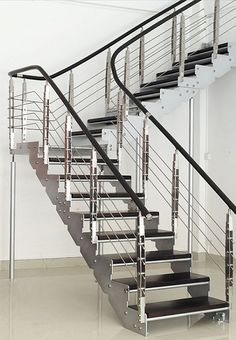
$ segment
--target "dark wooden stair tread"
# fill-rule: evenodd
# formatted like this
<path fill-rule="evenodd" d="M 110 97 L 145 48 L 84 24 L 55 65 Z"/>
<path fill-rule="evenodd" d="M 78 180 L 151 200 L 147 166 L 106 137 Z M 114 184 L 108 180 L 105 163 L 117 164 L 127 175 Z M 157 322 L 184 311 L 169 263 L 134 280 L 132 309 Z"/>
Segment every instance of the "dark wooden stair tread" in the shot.
<path fill-rule="evenodd" d="M 176 80 L 178 80 L 179 75 L 179 71 L 178 70 L 175 72 L 170 74 L 166 74 L 166 72 L 158 73 L 156 75 L 157 80 L 153 82 L 156 84 L 158 84 L 158 82 L 162 82 L 167 81 L 165 82 Z M 188 70 L 185 71 L 185 76 L 194 76 L 195 74 L 195 68 Z"/>
<path fill-rule="evenodd" d="M 195 69 L 196 64 L 197 65 L 208 65 L 212 64 L 212 58 L 210 57 L 211 58 L 200 59 L 187 63 L 185 63 L 185 70 L 194 69 Z M 172 68 L 172 70 L 167 71 L 166 74 L 169 74 L 177 72 L 179 70 L 179 66 L 177 65 Z"/>
<path fill-rule="evenodd" d="M 102 134 L 102 129 L 91 129 L 89 130 L 90 134 L 92 134 L 94 136 L 101 136 Z M 81 136 L 85 136 L 86 138 L 86 134 L 82 131 L 73 131 L 72 134 L 72 136 L 76 137 L 77 135 L 77 137 Z"/>
<path fill-rule="evenodd" d="M 117 178 L 113 175 L 98 175 L 98 181 L 118 181 Z M 77 175 L 72 175 L 71 178 L 73 180 L 78 180 L 83 181 L 88 180 L 89 182 L 90 178 L 90 175 L 83 175 L 79 174 Z M 123 175 L 123 177 L 126 181 L 130 181 L 131 180 L 131 176 L 129 175 Z M 60 179 L 63 180 L 65 179 L 65 175 L 60 175 Z"/>
<path fill-rule="evenodd" d="M 146 100 L 159 99 L 160 97 L 160 91 L 161 89 L 159 85 L 154 85 L 156 86 L 151 86 L 144 90 L 143 91 L 143 87 L 140 92 L 138 92 L 134 93 L 134 96 L 140 100 L 144 101 Z M 194 69 L 195 71 L 195 66 L 200 64 L 201 65 L 208 65 L 212 63 L 212 59 L 210 58 L 205 58 L 207 59 L 203 59 L 195 61 L 194 61 L 187 63 L 185 63 L 185 70 Z M 179 67 L 178 66 L 174 66 L 173 68 L 165 73 L 165 75 L 168 75 L 177 72 Z M 162 88 L 165 89 L 165 86 L 164 83 Z M 173 86 L 171 87 L 177 86 L 177 84 Z M 168 89 L 171 86 L 167 86 Z"/>
<path fill-rule="evenodd" d="M 194 51 L 193 51 L 189 53 L 188 52 L 188 56 L 198 54 L 207 52 L 212 51 L 213 51 L 213 46 L 209 46 L 211 47 L 208 47 Z M 228 48 L 228 43 L 221 43 L 223 44 L 219 44 L 218 47 L 220 49 L 224 48 Z"/>
<path fill-rule="evenodd" d="M 187 285 L 199 283 L 209 283 L 210 280 L 208 276 L 201 275 L 187 272 L 182 272 L 184 273 L 173 273 L 161 275 L 146 276 L 146 289 L 150 289 L 166 287 L 182 285 Z M 124 278 L 112 280 L 129 286 L 129 290 L 132 291 L 136 291 L 137 289 L 137 283 L 135 279 L 130 277 L 131 278 Z"/>
<path fill-rule="evenodd" d="M 106 124 L 110 125 L 111 124 L 116 123 L 117 119 L 117 116 L 106 116 L 104 117 L 100 117 L 96 118 L 88 119 L 88 124 L 98 124 L 103 123 L 101 124 Z"/>
<path fill-rule="evenodd" d="M 139 214 L 139 212 L 133 211 L 121 211 L 117 212 L 106 212 L 100 213 L 100 211 L 97 215 L 97 219 L 102 219 L 119 218 L 137 218 Z M 159 217 L 159 212 L 155 211 L 150 211 L 150 212 L 154 218 L 157 217 L 155 218 Z M 84 213 L 84 219 L 87 220 L 90 218 L 90 213 Z"/>
<path fill-rule="evenodd" d="M 141 84 L 141 89 L 144 91 L 149 88 L 149 87 L 158 89 L 167 88 L 176 87 L 178 84 L 178 76 L 177 78 L 168 82 L 167 81 L 162 83 L 160 82 L 157 83 L 156 81 L 150 82 L 151 83 Z"/>
<path fill-rule="evenodd" d="M 90 164 L 90 158 L 73 157 L 72 160 L 73 163 L 77 163 L 81 165 L 86 164 Z M 65 158 L 63 157 L 49 157 L 49 163 L 63 163 L 65 162 Z M 98 159 L 97 162 L 99 164 L 106 164 L 104 160 L 102 159 Z M 118 164 L 118 163 L 117 159 L 110 159 L 111 162 L 113 162 L 113 164 Z"/>
<path fill-rule="evenodd" d="M 146 310 L 147 318 L 151 319 L 151 318 L 155 319 L 162 318 L 169 316 L 173 316 L 184 314 L 188 315 L 192 313 L 202 313 L 211 311 L 215 311 L 223 309 L 228 309 L 229 305 L 227 302 L 217 299 L 209 297 L 198 297 L 181 299 L 147 304 L 145 310 Z M 133 306 L 130 306 L 130 308 L 137 310 L 137 305 Z"/>
<path fill-rule="evenodd" d="M 209 50 L 211 51 L 205 51 L 197 53 L 189 54 L 187 60 L 186 58 L 186 62 L 194 61 L 200 59 L 210 58 L 212 56 L 213 50 Z M 226 54 L 228 53 L 228 49 L 227 47 L 223 47 L 218 50 L 218 54 Z"/>
<path fill-rule="evenodd" d="M 159 99 L 160 97 L 160 92 L 157 91 L 153 94 L 148 94 L 148 95 L 142 92 L 136 93 L 134 95 L 136 98 L 142 101 L 145 101 Z"/>
<path fill-rule="evenodd" d="M 187 261 L 191 259 L 191 254 L 185 252 L 172 250 L 165 250 L 163 251 L 150 251 L 146 252 L 146 262 L 152 263 L 164 261 L 181 260 L 185 260 Z M 122 254 L 115 254 L 103 255 L 112 259 L 114 265 L 123 265 L 124 261 L 127 264 L 132 264 L 134 260 L 135 263 L 136 261 L 136 254 L 134 253 L 130 253 L 128 257 L 126 253 Z"/>
<path fill-rule="evenodd" d="M 114 192 L 116 193 L 100 193 L 98 197 L 98 199 L 111 199 L 109 198 L 116 199 L 131 199 L 130 195 L 129 194 L 125 192 L 124 193 L 120 193 Z M 76 199 L 90 198 L 90 194 L 88 193 L 71 193 L 72 198 Z M 144 194 L 142 193 L 136 193 L 136 195 L 140 198 L 144 198 Z"/>
<path fill-rule="evenodd" d="M 108 231 L 104 232 L 104 231 L 97 234 L 98 241 L 106 241 L 113 240 L 111 241 L 120 240 L 132 240 L 130 239 L 136 240 L 136 238 L 135 231 L 125 230 L 121 230 L 117 231 Z M 174 233 L 170 231 L 167 231 L 155 229 L 147 229 L 146 227 L 145 232 L 145 237 L 148 239 L 171 238 L 169 237 L 173 238 L 174 237 Z"/>

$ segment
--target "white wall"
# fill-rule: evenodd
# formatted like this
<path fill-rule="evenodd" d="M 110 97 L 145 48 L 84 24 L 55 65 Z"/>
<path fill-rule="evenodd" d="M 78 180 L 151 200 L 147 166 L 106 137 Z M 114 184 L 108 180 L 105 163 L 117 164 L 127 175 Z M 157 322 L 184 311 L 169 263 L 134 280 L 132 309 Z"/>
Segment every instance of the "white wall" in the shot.
<path fill-rule="evenodd" d="M 235 95 L 236 91 L 236 70 L 234 69 L 216 82 L 209 88 L 208 135 L 209 154 L 210 158 L 208 164 L 209 174 L 221 188 L 230 199 L 235 203 L 236 201 L 236 180 L 235 176 L 236 170 L 236 136 L 235 132 L 236 122 L 236 116 L 235 112 L 236 104 L 236 99 Z M 217 199 L 215 194 L 210 190 L 208 190 L 208 207 L 215 217 L 223 229 L 225 228 L 227 207 L 221 200 Z M 217 226 L 214 226 L 214 230 L 222 237 L 222 234 Z M 213 239 L 212 233 L 209 233 L 209 238 Z M 236 222 L 235 216 L 233 213 L 235 228 Z"/>
<path fill-rule="evenodd" d="M 78 60 L 139 22 L 152 14 L 149 10 L 156 10 L 168 4 L 172 1 L 135 1 L 111 1 L 115 8 L 107 6 L 107 1 L 105 7 L 99 6 L 100 2 L 96 0 L 96 6 L 87 2 L 65 1 L 0 1 L 0 36 L 1 52 L 0 75 L 1 79 L 0 98 L 1 115 L 0 120 L 1 131 L 0 136 L 0 244 L 0 259 L 7 259 L 8 255 L 9 220 L 9 163 L 7 117 L 8 79 L 7 72 L 13 69 L 31 64 L 41 64 L 50 74 Z M 22 157 L 17 157 L 17 164 L 18 173 L 17 192 L 16 257 L 20 259 L 77 256 L 80 252 L 71 239 L 65 227 L 61 222 L 29 165 L 27 160 Z M 131 7 L 130 11 L 122 8 L 122 6 Z"/>
<path fill-rule="evenodd" d="M 172 1 L 140 1 L 103 1 L 69 1 L 0 1 L 0 29 L 1 55 L 0 73 L 2 84 L 0 91 L 0 106 L 2 110 L 0 118 L 1 129 L 0 144 L 0 259 L 7 259 L 8 255 L 9 220 L 9 164 L 7 118 L 8 79 L 7 72 L 12 69 L 31 64 L 41 64 L 50 74 L 78 60 L 147 17 L 160 8 L 167 6 Z M 16 254 L 18 259 L 34 258 L 63 257 L 76 256 L 80 254 L 70 237 L 65 227 L 61 222 L 25 157 L 17 157 L 18 176 L 17 197 L 17 223 Z M 235 136 L 233 128 L 235 119 L 233 110 L 235 98 L 234 94 L 235 72 L 231 72 L 223 79 L 219 80 L 209 89 L 209 149 L 212 159 L 207 165 L 209 172 L 217 182 L 235 201 L 235 161 L 232 156 L 235 152 Z M 163 124 L 187 149 L 187 105 L 183 104 L 178 110 L 167 116 L 160 117 Z M 152 209 L 167 209 L 168 214 L 163 214 L 161 218 L 161 226 L 169 228 L 170 217 L 168 209 L 159 196 Z M 225 213 L 225 207 L 220 210 L 212 206 L 211 197 L 208 195 L 209 209 L 221 216 Z M 186 243 L 186 232 L 177 239 L 177 246 L 180 250 Z M 165 156 L 165 152 L 171 148 L 164 144 L 160 136 L 155 141 L 161 145 L 161 150 Z M 197 159 L 204 158 L 203 153 L 209 152 L 205 144 L 206 149 L 197 150 Z M 224 126 L 222 119 L 222 109 L 228 116 Z M 171 152 L 167 158 L 171 165 Z M 196 139 L 201 136 L 198 130 Z M 227 81 L 228 87 L 226 93 L 225 86 Z M 222 92 L 224 96 L 222 101 Z M 199 102 L 197 98 L 197 107 Z"/>

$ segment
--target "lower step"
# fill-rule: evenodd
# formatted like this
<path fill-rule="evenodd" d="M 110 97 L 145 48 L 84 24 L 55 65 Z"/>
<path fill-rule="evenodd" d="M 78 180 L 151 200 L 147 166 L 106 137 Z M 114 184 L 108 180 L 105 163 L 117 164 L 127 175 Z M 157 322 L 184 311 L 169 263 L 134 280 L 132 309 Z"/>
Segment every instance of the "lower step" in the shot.
<path fill-rule="evenodd" d="M 94 137 L 98 137 L 102 136 L 102 129 L 92 129 L 88 131 L 90 132 L 90 134 Z M 87 137 L 85 133 L 82 131 L 73 131 L 72 134 L 73 137 Z"/>
<path fill-rule="evenodd" d="M 152 264 L 153 263 L 162 263 L 186 261 L 190 261 L 191 259 L 191 254 L 185 252 L 179 251 L 165 250 L 163 251 L 150 251 L 146 252 L 146 263 Z M 105 255 L 103 256 L 108 257 L 112 259 L 113 265 L 114 266 L 134 265 L 135 264 L 137 260 L 136 255 L 135 253 L 131 253 L 127 255 L 126 253 L 121 253 L 123 254 L 115 254 Z"/>
<path fill-rule="evenodd" d="M 87 165 L 89 166 L 91 161 L 90 158 L 72 157 L 72 164 L 83 165 Z M 65 158 L 63 157 L 49 157 L 49 162 L 52 166 L 54 164 L 56 165 L 61 164 L 59 165 L 64 165 L 65 162 Z M 100 165 L 106 165 L 106 162 L 102 159 L 97 159 L 97 164 Z M 114 159 L 110 159 L 110 160 L 113 164 L 114 165 L 118 165 L 118 160 Z"/>
<path fill-rule="evenodd" d="M 153 290 L 171 288 L 185 287 L 198 285 L 202 285 L 209 284 L 210 279 L 206 276 L 201 275 L 187 272 L 188 273 L 175 273 L 159 275 L 147 276 L 146 279 L 146 290 Z M 137 283 L 135 279 L 130 277 L 131 278 L 124 278 L 113 280 L 115 281 L 129 286 L 129 292 L 137 292 Z"/>
<path fill-rule="evenodd" d="M 162 302 L 146 304 L 145 310 L 147 315 L 147 321 L 151 321 L 178 317 L 191 315 L 211 313 L 215 312 L 226 311 L 229 309 L 229 304 L 224 301 L 209 297 L 197 297 L 195 298 L 189 298 L 170 301 L 166 301 Z M 137 310 L 137 306 L 130 306 L 130 308 Z"/>
<path fill-rule="evenodd" d="M 138 100 L 143 101 L 156 100 L 160 99 L 160 92 L 155 92 L 157 93 L 147 95 L 144 93 L 140 93 L 142 92 L 138 93 L 134 94 L 134 95 Z"/>
<path fill-rule="evenodd" d="M 139 216 L 139 212 L 133 211 L 120 211 L 116 212 L 98 212 L 97 215 L 97 220 L 106 220 L 129 219 L 135 219 Z M 150 211 L 150 212 L 154 219 L 159 217 L 159 212 L 155 211 Z M 90 213 L 84 213 L 84 219 L 85 221 L 89 221 L 90 219 Z"/>
<path fill-rule="evenodd" d="M 120 231 L 103 231 L 97 234 L 97 238 L 99 243 L 113 242 L 136 241 L 137 237 L 135 231 L 129 230 L 124 230 Z M 174 233 L 170 231 L 159 230 L 155 229 L 145 229 L 145 239 L 148 240 L 155 240 L 162 239 L 160 240 L 169 239 L 173 239 L 174 237 Z"/>
<path fill-rule="evenodd" d="M 98 199 L 109 200 L 130 200 L 131 198 L 129 194 L 127 193 L 99 193 L 98 195 Z M 73 200 L 90 199 L 90 194 L 88 193 L 72 193 L 71 195 Z M 142 199 L 144 198 L 144 194 L 142 193 L 137 193 L 135 194 L 139 197 L 138 198 Z"/>
<path fill-rule="evenodd" d="M 117 178 L 113 175 L 98 175 L 97 178 L 99 182 L 118 182 Z M 89 175 L 80 174 L 76 175 L 72 175 L 71 177 L 71 180 L 75 182 L 76 181 L 80 181 L 78 182 L 85 181 L 90 181 L 91 176 Z M 124 179 L 127 181 L 131 181 L 131 176 L 127 175 L 123 175 L 123 179 Z M 60 175 L 60 179 L 61 181 L 65 180 L 65 175 Z"/>
<path fill-rule="evenodd" d="M 88 119 L 88 124 L 100 124 L 111 125 L 116 124 L 117 120 L 117 116 L 116 115 L 114 116 L 105 116 L 96 118 Z"/>

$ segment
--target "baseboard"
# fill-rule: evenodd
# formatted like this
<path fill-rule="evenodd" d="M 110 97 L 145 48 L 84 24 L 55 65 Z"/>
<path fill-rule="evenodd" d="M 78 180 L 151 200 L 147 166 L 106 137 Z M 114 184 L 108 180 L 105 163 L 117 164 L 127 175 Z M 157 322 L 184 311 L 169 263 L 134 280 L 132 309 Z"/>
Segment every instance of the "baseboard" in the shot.
<path fill-rule="evenodd" d="M 69 258 L 57 258 L 37 259 L 15 260 L 15 268 L 18 269 L 38 269 L 59 268 L 70 267 L 83 266 L 87 266 L 84 259 L 81 257 L 73 257 Z M 0 271 L 7 271 L 9 266 L 9 261 L 3 261 L 5 260 L 1 261 L 0 262 Z"/>

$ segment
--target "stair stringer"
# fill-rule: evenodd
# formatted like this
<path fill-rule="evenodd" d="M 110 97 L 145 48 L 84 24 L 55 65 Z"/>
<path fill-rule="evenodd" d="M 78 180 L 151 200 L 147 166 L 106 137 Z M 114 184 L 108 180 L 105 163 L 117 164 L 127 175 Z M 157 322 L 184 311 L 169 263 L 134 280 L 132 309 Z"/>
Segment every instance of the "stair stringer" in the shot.
<path fill-rule="evenodd" d="M 113 281 L 109 289 L 108 294 L 109 301 L 116 313 L 123 326 L 128 329 L 141 335 L 146 336 L 147 334 L 147 317 L 145 313 L 145 322 L 140 324 L 139 319 L 138 311 L 133 309 L 129 308 L 128 304 L 129 298 L 129 286 Z"/>
<path fill-rule="evenodd" d="M 18 143 L 16 149 L 12 151 L 14 154 L 23 155 L 29 155 L 29 160 L 32 167 L 34 169 L 39 180 L 45 189 L 46 192 L 53 205 L 55 206 L 58 214 L 65 225 L 67 226 L 70 233 L 76 244 L 80 246 L 83 241 L 81 238 L 83 227 L 83 214 L 71 212 L 71 202 L 66 201 L 66 197 L 65 193 L 59 191 L 59 175 L 54 175 L 48 174 L 48 165 L 45 165 L 42 158 L 38 157 L 39 151 L 39 142 L 30 142 L 28 143 Z M 75 229 L 76 225 L 76 240 L 73 232 Z"/>
<path fill-rule="evenodd" d="M 143 102 L 143 104 L 151 114 L 158 118 L 160 114 L 167 114 L 174 110 L 181 104 L 188 101 L 189 99 L 194 97 L 198 94 L 200 89 L 206 88 L 219 78 L 223 76 L 227 73 L 234 67 L 236 67 L 236 44 L 230 43 L 229 42 L 228 47 L 229 55 L 217 55 L 217 59 L 212 57 L 212 66 L 196 65 L 195 68 L 195 76 L 191 77 L 186 77 L 182 80 L 178 79 L 178 87 L 174 89 L 160 89 L 160 99 L 155 101 L 153 100 L 149 102 Z"/>
<path fill-rule="evenodd" d="M 98 255 L 94 260 L 94 275 L 96 279 L 101 287 L 103 291 L 103 292 L 107 294 L 112 282 L 112 276 L 113 272 L 112 263 L 112 259 L 105 255 Z"/>
<path fill-rule="evenodd" d="M 147 109 L 154 117 L 158 118 L 160 114 L 167 114 L 171 112 L 177 108 L 178 106 L 184 102 L 187 102 L 190 98 L 195 97 L 198 92 L 198 90 L 197 89 L 185 88 L 178 87 L 174 89 L 161 89 L 160 96 L 160 100 L 157 101 L 143 102 L 143 104 Z"/>

